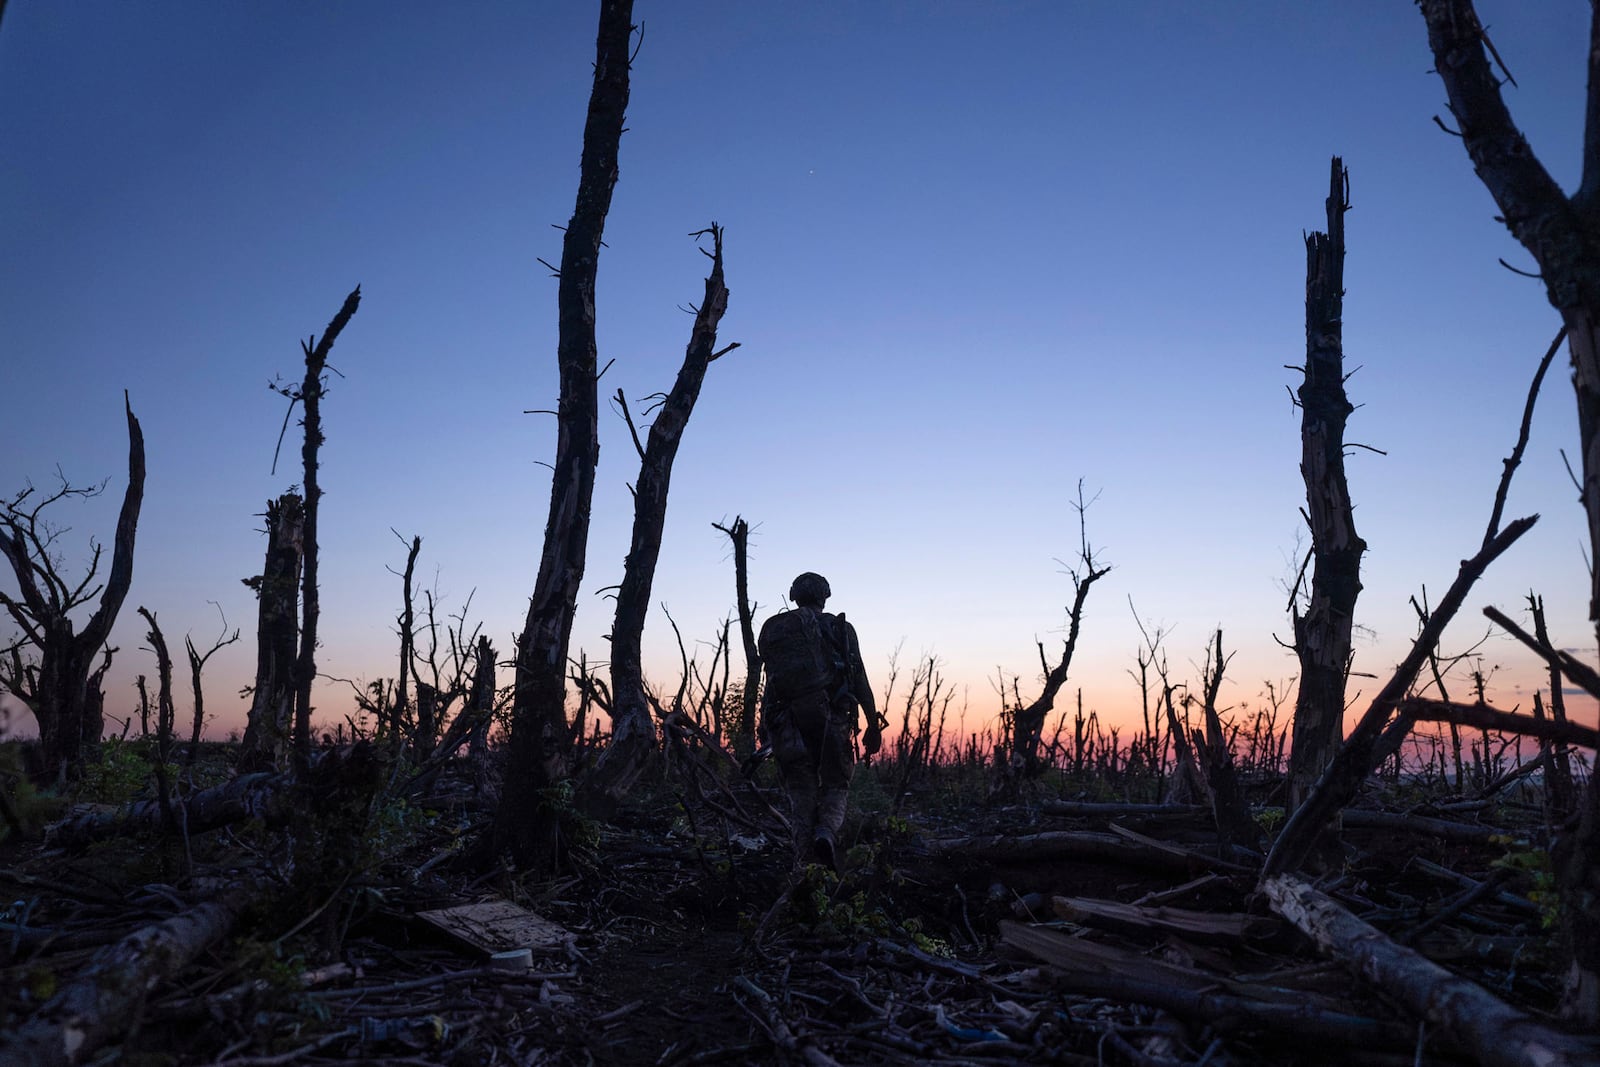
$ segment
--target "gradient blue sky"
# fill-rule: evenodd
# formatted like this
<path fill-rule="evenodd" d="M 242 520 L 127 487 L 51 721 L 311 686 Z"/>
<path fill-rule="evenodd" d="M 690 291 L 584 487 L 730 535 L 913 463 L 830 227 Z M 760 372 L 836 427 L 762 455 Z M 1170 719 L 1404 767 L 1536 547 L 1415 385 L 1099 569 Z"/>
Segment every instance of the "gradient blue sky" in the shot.
<path fill-rule="evenodd" d="M 711 523 L 742 514 L 755 525 L 751 589 L 765 615 L 801 569 L 822 571 L 857 627 L 880 690 L 890 653 L 938 656 L 976 722 L 993 714 L 998 671 L 1037 685 L 1036 636 L 1059 648 L 1078 536 L 1073 500 L 1080 477 L 1091 495 L 1090 538 L 1114 571 L 1094 588 L 1072 682 L 1107 719 L 1126 715 L 1139 616 L 1167 630 L 1174 673 L 1190 678 L 1214 627 L 1238 653 L 1223 699 L 1236 705 L 1295 673 L 1283 592 L 1301 543 L 1298 416 L 1285 393 L 1303 356 L 1304 230 L 1323 228 L 1329 155 L 1342 154 L 1352 174 L 1345 338 L 1355 412 L 1349 437 L 1389 453 L 1354 452 L 1348 466 L 1366 558 L 1356 670 L 1386 673 L 1415 628 L 1407 598 L 1425 584 L 1437 597 L 1477 545 L 1533 367 L 1559 324 L 1539 285 L 1496 264 L 1532 265 L 1499 223 L 1459 144 L 1430 121 L 1445 110 L 1420 16 L 1408 2 L 638 2 L 644 28 L 598 285 L 602 389 L 641 397 L 670 385 L 708 265 L 686 233 L 723 223 L 730 302 L 720 338 L 743 347 L 713 366 L 679 454 L 656 593 L 691 640 L 705 641 L 733 606 L 731 555 Z M 148 441 L 149 473 L 133 587 L 117 631 L 109 710 L 128 712 L 135 672 L 154 673 L 136 606 L 157 611 L 173 647 L 218 631 L 217 602 L 246 639 L 213 658 L 207 694 L 219 734 L 242 724 L 256 607 L 241 579 L 261 568 L 263 503 L 300 480 L 293 451 L 269 474 L 284 403 L 265 384 L 302 373 L 298 340 L 320 330 L 357 282 L 365 299 L 333 354 L 322 475 L 322 669 L 347 678 L 392 673 L 403 535 L 425 538 L 418 572 L 454 612 L 474 589 L 472 615 L 507 652 L 536 575 L 554 441 L 553 407 L 556 284 L 534 258 L 555 259 L 572 204 L 593 53 L 594 3 L 175 3 L 13 0 L 0 27 L 1 485 L 113 479 L 102 501 L 63 512 L 71 554 L 110 534 L 127 469 L 120 396 L 128 388 Z M 1589 647 L 1581 515 L 1558 452 L 1577 437 L 1566 372 L 1551 375 L 1508 513 L 1545 516 L 1481 586 L 1446 646 L 1464 648 L 1485 631 L 1477 609 L 1543 592 L 1559 642 Z M 1518 82 L 1509 103 L 1545 163 L 1568 189 L 1578 180 L 1588 7 L 1583 0 L 1479 4 Z M 590 557 L 573 646 L 603 660 L 612 604 L 593 592 L 620 579 L 637 464 L 621 420 L 606 415 Z M 1525 703 L 1536 672 L 1499 638 L 1484 649 L 1504 704 Z M 659 608 L 646 631 L 647 671 L 670 685 L 678 654 Z M 348 706 L 337 686 L 318 698 L 333 713 Z"/>

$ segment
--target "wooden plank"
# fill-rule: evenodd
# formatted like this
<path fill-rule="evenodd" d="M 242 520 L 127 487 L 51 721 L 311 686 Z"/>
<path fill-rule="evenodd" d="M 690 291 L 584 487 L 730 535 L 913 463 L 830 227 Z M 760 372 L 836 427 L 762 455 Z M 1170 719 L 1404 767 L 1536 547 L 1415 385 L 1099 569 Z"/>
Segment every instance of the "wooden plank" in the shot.
<path fill-rule="evenodd" d="M 573 936 L 564 928 L 508 900 L 495 899 L 486 901 L 417 913 L 416 918 L 452 940 L 485 956 L 525 948 L 537 954 L 554 952 L 562 948 Z"/>
<path fill-rule="evenodd" d="M 1109 900 L 1055 896 L 1053 900 L 1054 911 L 1062 918 L 1070 921 L 1119 930 L 1139 930 L 1160 934 L 1172 934 L 1197 941 L 1215 943 L 1271 939 L 1282 929 L 1282 923 L 1273 917 L 1199 911 L 1165 906 L 1146 907 Z"/>

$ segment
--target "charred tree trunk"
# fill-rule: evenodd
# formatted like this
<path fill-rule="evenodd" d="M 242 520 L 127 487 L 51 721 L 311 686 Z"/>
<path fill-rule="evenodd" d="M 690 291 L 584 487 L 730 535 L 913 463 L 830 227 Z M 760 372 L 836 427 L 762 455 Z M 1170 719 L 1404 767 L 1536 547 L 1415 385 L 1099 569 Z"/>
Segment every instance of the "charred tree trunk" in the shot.
<path fill-rule="evenodd" d="M 1550 300 L 1566 327 L 1578 413 L 1583 501 L 1589 523 L 1591 561 L 1600 547 L 1600 6 L 1592 11 L 1582 174 L 1578 191 L 1568 198 L 1541 163 L 1506 108 L 1490 58 L 1491 49 L 1471 0 L 1419 0 L 1431 49 L 1466 151 L 1511 232 L 1536 260 Z M 1572 942 L 1574 962 L 1565 1011 L 1591 1026 L 1600 1025 L 1600 892 L 1600 820 L 1587 817 L 1600 803 L 1592 779 L 1582 805 L 1586 814 L 1561 866 L 1563 925 Z M 1590 615 L 1600 642 L 1600 568 L 1591 568 Z"/>
<path fill-rule="evenodd" d="M 679 373 L 649 429 L 645 446 L 639 449 L 641 467 L 634 493 L 634 518 L 631 543 L 618 593 L 615 620 L 611 637 L 612 737 L 581 792 L 584 805 L 594 815 L 613 811 L 640 775 L 655 748 L 656 732 L 642 677 L 642 636 L 664 528 L 672 470 L 681 439 L 699 396 L 709 364 L 736 345 L 717 350 L 717 328 L 726 309 L 728 292 L 724 283 L 721 228 L 714 223 L 707 232 L 713 242 L 712 267 Z M 617 398 L 628 418 L 625 398 L 620 389 Z"/>
<path fill-rule="evenodd" d="M 469 759 L 472 765 L 475 797 L 482 799 L 490 794 L 488 735 L 493 715 L 496 687 L 496 654 L 488 638 L 480 636 L 477 646 L 475 668 L 471 692 L 463 715 L 469 717 L 468 736 Z"/>
<path fill-rule="evenodd" d="M 1222 631 L 1217 629 L 1214 641 L 1214 652 L 1208 650 L 1203 709 L 1205 728 L 1203 737 L 1197 730 L 1194 739 L 1196 751 L 1204 758 L 1204 773 L 1220 844 L 1225 851 L 1236 844 L 1254 850 L 1260 843 L 1260 829 L 1251 816 L 1238 782 L 1233 756 L 1217 705 L 1222 680 L 1229 658 L 1223 654 Z"/>
<path fill-rule="evenodd" d="M 414 536 L 409 548 L 403 576 L 403 599 L 402 614 L 398 620 L 400 645 L 395 701 L 389 712 L 392 717 L 386 725 L 382 720 L 377 725 L 381 737 L 386 729 L 391 731 L 389 739 L 396 752 L 404 741 L 403 732 L 409 700 L 408 682 L 414 671 L 414 626 L 413 583 L 415 563 L 420 552 L 421 536 Z"/>
<path fill-rule="evenodd" d="M 325 439 L 321 428 L 320 401 L 325 391 L 324 375 L 332 346 L 359 306 L 360 286 L 351 292 L 327 327 L 319 343 L 315 337 L 302 344 L 306 370 L 298 397 L 304 408 L 302 453 L 304 498 L 302 592 L 302 618 L 299 649 L 295 669 L 294 740 L 296 750 L 304 757 L 310 750 L 311 689 L 317 672 L 315 656 L 320 608 L 318 589 L 318 517 L 322 492 L 318 480 L 318 453 Z"/>
<path fill-rule="evenodd" d="M 167 770 L 172 745 L 175 722 L 175 708 L 172 691 L 172 662 L 167 645 L 154 613 L 141 606 L 137 610 L 150 626 L 147 637 L 151 651 L 157 656 L 157 741 L 153 767 L 158 787 L 159 807 L 167 830 L 175 830 L 177 825 L 172 806 L 172 785 Z"/>
<path fill-rule="evenodd" d="M 737 515 L 731 527 L 712 524 L 729 537 L 733 547 L 737 606 L 746 670 L 732 741 L 735 753 L 742 759 L 748 757 L 755 749 L 756 716 L 759 705 L 759 692 L 762 663 L 753 626 L 753 606 L 748 597 L 748 523 Z"/>
<path fill-rule="evenodd" d="M 409 744 L 412 761 L 420 764 L 432 758 L 439 737 L 438 733 L 441 708 L 444 702 L 439 690 L 432 685 L 419 679 L 417 683 L 415 725 Z"/>
<path fill-rule="evenodd" d="M 1299 806 L 1330 762 L 1342 739 L 1346 679 L 1351 655 L 1353 611 L 1360 591 L 1360 561 L 1366 545 L 1357 534 L 1344 464 L 1344 434 L 1347 417 L 1353 410 L 1344 386 L 1342 325 L 1344 214 L 1348 207 L 1348 173 L 1337 156 L 1333 158 L 1326 209 L 1328 232 L 1307 235 L 1306 326 L 1306 361 L 1303 381 L 1297 394 L 1302 413 L 1302 474 L 1306 489 L 1313 561 L 1309 601 L 1304 616 L 1294 609 L 1295 649 L 1300 666 L 1289 770 L 1289 810 Z"/>
<path fill-rule="evenodd" d="M 3 684 L 33 712 L 39 729 L 42 761 L 54 775 L 81 764 L 85 751 L 98 743 L 103 723 L 103 701 L 93 666 L 107 640 L 131 583 L 135 543 L 145 478 L 144 438 L 125 393 L 125 413 L 129 437 L 129 477 L 114 537 L 111 568 L 96 610 L 79 632 L 68 612 L 88 599 L 81 594 L 90 587 L 95 567 L 81 584 L 62 580 L 47 550 L 48 533 L 38 524 L 38 508 L 22 511 L 20 496 L 0 510 L 0 550 L 10 565 L 18 585 L 18 600 L 0 593 L 0 602 L 39 657 L 36 669 L 23 667 L 20 655 L 13 656 Z M 85 494 L 65 487 L 39 507 L 63 496 Z"/>
<path fill-rule="evenodd" d="M 1543 744 L 1542 749 L 1545 765 L 1544 780 L 1547 802 L 1558 820 L 1571 814 L 1575 806 L 1575 789 L 1569 754 L 1565 745 L 1558 742 Z M 1567 721 L 1560 662 L 1553 658 L 1547 658 L 1550 701 L 1550 717 L 1557 725 L 1565 725 Z M 1536 639 L 1542 647 L 1550 647 L 1542 597 L 1530 594 L 1529 601 Z M 1536 716 L 1542 712 L 1536 690 L 1534 706 Z"/>
<path fill-rule="evenodd" d="M 148 738 L 150 734 L 150 705 L 147 688 L 147 678 L 143 674 L 136 676 L 136 689 L 139 695 L 139 710 L 141 725 L 141 738 Z"/>
<path fill-rule="evenodd" d="M 289 493 L 266 505 L 267 532 L 269 540 L 262 577 L 246 582 L 254 586 L 259 598 L 257 667 L 248 720 L 239 761 L 240 770 L 276 769 L 280 771 L 288 769 L 295 694 L 294 674 L 297 652 L 299 583 L 303 551 L 303 503 L 299 494 Z"/>
<path fill-rule="evenodd" d="M 504 793 L 492 831 L 491 847 L 496 853 L 508 850 L 520 869 L 551 868 L 558 862 L 559 817 L 542 796 L 562 775 L 565 736 L 565 673 L 578 592 L 585 571 L 587 539 L 598 452 L 597 351 L 595 335 L 595 287 L 600 244 L 618 173 L 618 152 L 628 97 L 632 0 L 602 0 L 592 89 L 586 125 L 575 209 L 564 234 L 558 298 L 560 391 L 557 444 L 548 515 L 538 576 L 518 645 L 509 756 Z"/>
<path fill-rule="evenodd" d="M 1168 805 L 1210 804 L 1209 789 L 1200 771 L 1198 761 L 1185 723 L 1179 719 L 1173 696 L 1174 686 L 1165 686 L 1162 701 L 1169 736 L 1173 749 L 1173 770 L 1164 801 Z"/>

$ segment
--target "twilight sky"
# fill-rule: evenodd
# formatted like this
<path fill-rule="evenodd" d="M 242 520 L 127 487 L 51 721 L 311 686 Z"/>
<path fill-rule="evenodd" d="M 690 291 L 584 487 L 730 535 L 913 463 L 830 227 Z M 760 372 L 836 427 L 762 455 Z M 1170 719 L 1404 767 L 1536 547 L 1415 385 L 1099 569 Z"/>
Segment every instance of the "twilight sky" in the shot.
<path fill-rule="evenodd" d="M 1074 486 L 1084 480 L 1091 542 L 1115 569 L 1093 589 L 1071 685 L 1111 722 L 1130 714 L 1137 616 L 1166 630 L 1174 674 L 1190 679 L 1216 626 L 1237 652 L 1223 702 L 1253 705 L 1264 681 L 1293 678 L 1285 591 L 1303 547 L 1298 416 L 1287 396 L 1303 354 L 1304 230 L 1323 228 L 1329 156 L 1340 153 L 1351 171 L 1344 343 L 1355 415 L 1349 466 L 1365 558 L 1356 671 L 1386 674 L 1415 629 L 1408 598 L 1424 585 L 1436 599 L 1479 542 L 1532 371 L 1559 324 L 1539 285 L 1497 264 L 1532 265 L 1499 222 L 1459 143 L 1430 121 L 1446 109 L 1420 16 L 1410 3 L 1150 2 L 637 0 L 644 28 L 597 296 L 603 391 L 639 398 L 671 385 L 708 264 L 686 234 L 723 223 L 730 302 L 720 338 L 743 346 L 712 367 L 677 461 L 655 598 L 698 643 L 734 608 L 731 555 L 711 523 L 743 514 L 755 527 L 751 589 L 764 617 L 800 570 L 822 571 L 858 630 L 880 692 L 891 653 L 938 656 L 976 723 L 993 715 L 1000 671 L 1037 692 L 1035 637 L 1059 649 L 1078 538 Z M 187 631 L 205 648 L 225 617 L 245 638 L 212 659 L 207 695 L 216 737 L 241 726 L 254 657 L 255 598 L 239 581 L 261 569 L 263 503 L 300 481 L 293 426 L 276 477 L 269 470 L 285 403 L 266 383 L 302 374 L 300 347 L 359 282 L 364 303 L 333 352 L 322 471 L 322 670 L 337 677 L 392 675 L 404 537 L 423 536 L 419 574 L 452 613 L 472 594 L 471 617 L 508 653 L 536 575 L 554 441 L 555 389 L 555 262 L 572 203 L 595 44 L 592 2 L 160 4 L 12 0 L 0 30 L 0 397 L 0 489 L 112 479 L 102 500 L 60 511 L 71 561 L 110 535 L 127 474 L 122 389 L 145 427 L 149 472 L 132 590 L 119 622 L 107 711 L 128 714 L 134 673 L 155 674 L 135 607 L 156 610 L 175 650 Z M 1557 642 L 1588 649 L 1582 516 L 1558 450 L 1576 454 L 1572 392 L 1564 368 L 1549 378 L 1507 517 L 1538 510 L 1544 519 L 1481 583 L 1445 646 L 1458 651 L 1483 636 L 1485 602 L 1519 615 L 1528 589 L 1544 593 Z M 1480 1 L 1480 11 L 1518 83 L 1508 100 L 1547 168 L 1570 190 L 1578 180 L 1588 10 L 1585 0 Z M 621 419 L 605 414 L 587 579 L 573 644 L 601 661 L 629 531 L 636 460 Z M 1482 649 L 1500 703 L 1525 706 L 1539 673 L 1498 637 Z M 647 673 L 670 688 L 679 669 L 670 626 L 658 607 L 646 633 Z M 347 689 L 332 686 L 319 701 L 342 715 Z"/>

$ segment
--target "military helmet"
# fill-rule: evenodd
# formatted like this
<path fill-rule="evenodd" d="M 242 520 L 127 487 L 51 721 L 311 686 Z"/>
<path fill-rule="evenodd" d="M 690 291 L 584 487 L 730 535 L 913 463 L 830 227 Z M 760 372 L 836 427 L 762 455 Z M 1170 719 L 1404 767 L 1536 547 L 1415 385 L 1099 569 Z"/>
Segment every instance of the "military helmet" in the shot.
<path fill-rule="evenodd" d="M 794 579 L 789 591 L 789 599 L 797 604 L 807 605 L 812 604 L 822 605 L 831 595 L 831 590 L 828 582 L 824 577 L 813 572 L 805 572 Z"/>

